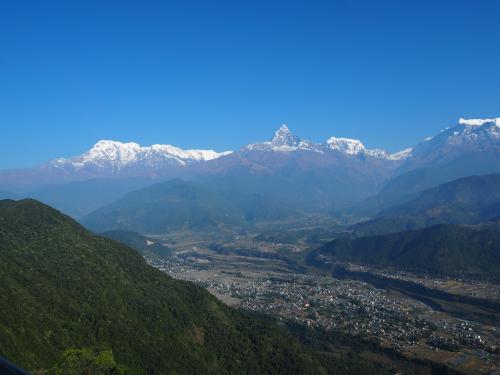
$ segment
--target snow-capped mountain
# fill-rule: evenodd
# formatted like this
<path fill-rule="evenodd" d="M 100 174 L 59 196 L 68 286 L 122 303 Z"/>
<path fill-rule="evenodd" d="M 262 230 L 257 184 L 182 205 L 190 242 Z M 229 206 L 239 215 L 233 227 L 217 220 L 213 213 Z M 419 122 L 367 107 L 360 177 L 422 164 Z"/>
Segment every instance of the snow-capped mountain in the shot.
<path fill-rule="evenodd" d="M 500 119 L 460 119 L 457 124 L 420 143 L 415 147 L 391 154 L 381 149 L 369 149 L 359 140 L 348 138 L 330 137 L 321 143 L 312 142 L 293 134 L 285 124 L 280 127 L 269 141 L 251 144 L 237 151 L 218 152 L 210 150 L 186 150 L 170 145 L 157 144 L 145 147 L 133 142 L 125 143 L 107 140 L 99 141 L 85 153 L 74 157 L 57 159 L 37 167 L 21 170 L 0 171 L 0 189 L 13 192 L 24 192 L 52 185 L 102 178 L 140 178 L 149 179 L 192 178 L 209 174 L 222 175 L 234 170 L 256 173 L 279 174 L 282 170 L 289 174 L 300 169 L 301 173 L 330 173 L 334 176 L 347 175 L 359 182 L 369 176 L 379 184 L 389 178 L 420 168 L 434 167 L 457 159 L 471 167 L 466 169 L 459 163 L 454 168 L 458 170 L 477 170 L 496 171 L 495 166 L 500 156 Z"/>
<path fill-rule="evenodd" d="M 184 150 L 175 146 L 158 144 L 147 147 L 142 147 L 138 144 L 132 142 L 128 143 L 106 140 L 101 140 L 94 145 L 90 150 L 79 156 L 68 159 L 63 158 L 52 161 L 51 164 L 56 167 L 62 167 L 73 166 L 76 170 L 88 167 L 97 168 L 110 168 L 113 170 L 120 170 L 123 168 L 142 165 L 146 167 L 161 168 L 167 165 L 177 165 L 184 166 L 190 163 L 212 160 L 231 153 L 230 151 L 218 153 L 212 150 Z"/>
<path fill-rule="evenodd" d="M 417 146 L 416 152 L 419 151 L 419 147 L 425 148 L 429 145 L 435 146 L 439 145 L 441 146 L 446 145 L 455 146 L 469 144 L 475 144 L 479 146 L 487 144 L 496 143 L 500 142 L 500 118 L 494 119 L 465 119 L 461 118 L 456 126 L 450 127 L 443 129 L 440 133 L 433 137 L 428 138 Z"/>
<path fill-rule="evenodd" d="M 487 153 L 500 154 L 500 118 L 492 119 L 465 119 L 461 118 L 455 126 L 449 127 L 442 130 L 436 135 L 428 138 L 418 144 L 414 148 L 411 152 L 410 157 L 403 166 L 403 169 L 412 169 L 418 167 L 429 165 L 433 166 L 451 161 L 462 157 L 476 155 L 486 155 Z"/>
<path fill-rule="evenodd" d="M 229 155 L 232 151 L 220 152 L 209 150 L 185 150 L 171 145 L 157 144 L 145 147 L 133 142 L 126 143 L 108 140 L 100 140 L 86 152 L 80 155 L 68 158 L 59 158 L 32 168 L 0 171 L 0 188 L 8 191 L 23 192 L 37 191 L 42 188 L 75 182 L 97 179 L 142 179 L 146 181 L 154 179 L 164 179 L 180 177 L 190 173 L 190 166 L 203 164 Z"/>
<path fill-rule="evenodd" d="M 283 124 L 274 134 L 273 138 L 269 141 L 247 145 L 243 150 L 254 151 L 277 151 L 286 152 L 302 150 L 311 151 L 320 151 L 320 147 L 312 142 L 301 138 L 291 133 L 291 132 L 287 125 Z"/>
<path fill-rule="evenodd" d="M 356 155 L 367 151 L 365 147 L 361 141 L 355 139 L 345 138 L 330 137 L 326 142 L 330 149 L 339 151 L 351 155 Z"/>
<path fill-rule="evenodd" d="M 416 145 L 403 162 L 395 171 L 392 179 L 388 181 L 372 203 L 376 202 L 375 208 L 388 207 L 396 201 L 400 203 L 409 197 L 414 197 L 424 190 L 456 179 L 474 175 L 500 173 L 500 118 L 494 119 L 460 119 L 456 125 L 441 130 L 437 135 L 428 138 Z M 364 207 L 371 206 L 364 201 Z"/>
<path fill-rule="evenodd" d="M 376 158 L 391 160 L 401 160 L 407 158 L 411 152 L 411 149 L 408 149 L 391 154 L 386 151 L 382 149 L 367 149 L 361 141 L 355 139 L 330 137 L 326 142 L 326 143 L 330 149 L 342 152 L 349 155 L 358 155 L 362 154 Z"/>
<path fill-rule="evenodd" d="M 310 151 L 322 153 L 327 153 L 333 151 L 337 151 L 352 156 L 360 154 L 376 158 L 391 160 L 400 160 L 406 158 L 409 154 L 411 150 L 404 150 L 394 154 L 390 154 L 386 151 L 381 149 L 367 149 L 361 141 L 355 139 L 331 137 L 324 143 L 315 143 L 311 141 L 303 139 L 291 133 L 290 129 L 284 124 L 276 131 L 272 139 L 266 142 L 251 144 L 245 147 L 244 150 L 255 151 L 275 151 L 280 152 L 303 151 Z"/>

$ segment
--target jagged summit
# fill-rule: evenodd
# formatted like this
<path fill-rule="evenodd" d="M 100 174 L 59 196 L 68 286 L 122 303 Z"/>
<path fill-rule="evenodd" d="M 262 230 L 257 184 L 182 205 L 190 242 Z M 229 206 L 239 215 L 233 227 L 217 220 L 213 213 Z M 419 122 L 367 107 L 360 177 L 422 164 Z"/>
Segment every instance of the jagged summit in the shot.
<path fill-rule="evenodd" d="M 353 156 L 361 154 L 377 158 L 392 160 L 398 160 L 406 158 L 410 154 L 411 150 L 406 150 L 394 154 L 390 154 L 384 150 L 378 149 L 371 150 L 366 148 L 363 143 L 359 140 L 349 138 L 335 137 L 331 137 L 324 143 L 316 143 L 299 137 L 293 134 L 287 125 L 283 124 L 278 129 L 271 140 L 266 142 L 250 144 L 244 148 L 244 150 L 255 151 L 275 151 L 279 152 L 306 151 L 324 153 L 328 153 L 333 151 L 340 152 L 347 155 Z"/>
<path fill-rule="evenodd" d="M 298 147 L 301 141 L 300 138 L 292 134 L 290 130 L 286 124 L 283 124 L 274 134 L 273 138 L 271 140 L 271 144 L 275 146 L 281 146 Z"/>
<path fill-rule="evenodd" d="M 275 133 L 275 137 L 281 135 L 288 134 L 292 133 L 291 132 L 287 124 L 282 124 Z"/>
<path fill-rule="evenodd" d="M 253 151 L 281 151 L 285 152 L 302 150 L 313 151 L 318 151 L 318 145 L 316 145 L 312 142 L 301 138 L 292 133 L 287 125 L 283 123 L 275 132 L 270 141 L 259 143 L 249 144 L 242 150 Z"/>

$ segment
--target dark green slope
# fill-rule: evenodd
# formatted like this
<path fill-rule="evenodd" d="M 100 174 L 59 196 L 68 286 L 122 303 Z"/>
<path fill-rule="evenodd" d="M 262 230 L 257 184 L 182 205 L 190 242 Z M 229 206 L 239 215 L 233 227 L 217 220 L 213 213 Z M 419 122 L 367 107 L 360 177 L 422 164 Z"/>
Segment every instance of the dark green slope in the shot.
<path fill-rule="evenodd" d="M 333 260 L 351 261 L 380 266 L 387 266 L 412 271 L 443 275 L 451 275 L 466 274 L 483 278 L 500 278 L 500 233 L 496 231 L 483 230 L 467 227 L 451 225 L 439 225 L 419 230 L 364 237 L 353 239 L 337 239 L 326 244 L 308 255 L 309 264 L 324 265 Z"/>
<path fill-rule="evenodd" d="M 474 224 L 493 219 L 500 214 L 500 174 L 492 174 L 488 175 L 472 176 L 455 180 L 424 191 L 417 198 L 393 208 L 383 211 L 374 219 L 354 226 L 352 230 L 365 235 L 369 235 L 417 229 L 438 224 Z"/>
<path fill-rule="evenodd" d="M 0 203 L 0 354 L 20 366 L 30 369 L 49 369 L 62 360 L 62 355 L 66 350 L 66 359 L 76 352 L 85 354 L 85 348 L 103 353 L 111 351 L 117 364 L 131 374 L 257 374 L 261 373 L 304 374 L 320 374 L 326 372 L 316 363 L 312 354 L 275 326 L 246 316 L 220 303 L 206 291 L 190 283 L 173 280 L 161 272 L 148 266 L 140 255 L 132 249 L 111 240 L 93 235 L 71 219 L 34 200 L 6 201 Z M 67 351 L 72 348 L 84 351 Z"/>
<path fill-rule="evenodd" d="M 209 189 L 197 183 L 178 180 L 174 180 L 163 183 L 159 183 L 130 193 L 121 199 L 113 203 L 95 211 L 82 219 L 83 224 L 96 231 L 106 231 L 119 229 L 136 231 L 142 233 L 164 233 L 169 230 L 186 229 L 212 229 L 218 226 L 244 226 L 258 221 L 280 219 L 290 216 L 293 212 L 288 206 L 259 194 L 247 195 L 234 192 Z"/>

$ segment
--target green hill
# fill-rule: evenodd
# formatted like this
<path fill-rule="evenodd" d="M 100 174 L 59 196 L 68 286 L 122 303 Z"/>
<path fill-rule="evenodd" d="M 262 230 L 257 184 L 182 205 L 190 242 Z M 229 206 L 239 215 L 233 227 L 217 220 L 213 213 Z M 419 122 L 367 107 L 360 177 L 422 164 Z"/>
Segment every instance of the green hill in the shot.
<path fill-rule="evenodd" d="M 46 369 L 51 373 L 140 374 L 321 374 L 327 372 L 317 361 L 315 356 L 284 331 L 273 324 L 249 317 L 219 302 L 205 290 L 190 283 L 176 280 L 147 265 L 139 253 L 123 245 L 106 238 L 95 236 L 68 217 L 34 200 L 14 201 L 6 200 L 0 203 L 0 353 L 14 363 L 29 370 Z M 335 365 L 330 365 L 330 371 L 338 371 Z M 346 368 L 339 373 L 350 373 Z"/>
<path fill-rule="evenodd" d="M 179 180 L 174 180 L 163 183 L 159 183 L 130 193 L 113 203 L 95 211 L 82 219 L 83 224 L 96 231 L 106 231 L 118 229 L 136 231 L 142 233 L 164 233 L 169 230 L 190 229 L 194 230 L 207 229 L 212 229 L 219 226 L 243 226 L 260 221 L 282 219 L 289 216 L 294 212 L 286 205 L 259 194 L 247 195 L 234 192 L 210 189 L 196 183 Z"/>
<path fill-rule="evenodd" d="M 350 261 L 432 274 L 443 275 L 449 275 L 466 274 L 472 276 L 484 278 L 500 278 L 500 232 L 453 225 L 438 225 L 418 230 L 393 233 L 376 236 L 370 236 L 353 239 L 345 238 L 333 240 L 308 255 L 308 264 L 326 265 L 333 260 Z"/>

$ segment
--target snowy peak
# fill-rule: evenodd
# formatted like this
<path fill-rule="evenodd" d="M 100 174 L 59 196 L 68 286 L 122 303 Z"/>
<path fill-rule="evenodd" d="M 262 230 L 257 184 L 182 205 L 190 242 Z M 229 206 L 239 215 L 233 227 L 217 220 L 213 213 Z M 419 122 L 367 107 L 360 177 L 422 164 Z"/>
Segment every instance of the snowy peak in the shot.
<path fill-rule="evenodd" d="M 171 156 L 181 159 L 191 161 L 207 161 L 219 158 L 219 157 L 227 155 L 231 153 L 231 151 L 227 151 L 219 153 L 215 151 L 211 150 L 195 150 L 197 149 L 186 150 L 170 145 L 154 144 L 153 146 L 141 148 L 144 150 L 147 157 L 152 156 L 162 157 Z"/>
<path fill-rule="evenodd" d="M 457 154 L 462 154 L 474 152 L 483 152 L 486 150 L 492 150 L 495 152 L 500 150 L 500 119 L 465 119 L 461 118 L 456 125 L 442 130 L 437 135 L 428 138 L 418 144 L 412 153 L 415 160 L 447 160 Z"/>
<path fill-rule="evenodd" d="M 314 151 L 318 151 L 318 145 L 316 145 L 312 142 L 305 140 L 293 134 L 285 123 L 274 133 L 274 135 L 271 140 L 266 142 L 250 144 L 243 149 L 249 151 L 270 151 L 287 152 L 301 150 Z"/>
<path fill-rule="evenodd" d="M 275 133 L 271 140 L 271 144 L 275 146 L 283 146 L 296 147 L 300 144 L 301 140 L 300 138 L 292 134 L 290 130 L 286 124 L 283 124 Z"/>
<path fill-rule="evenodd" d="M 87 162 L 92 161 L 96 162 L 101 161 L 109 161 L 125 165 L 136 160 L 137 156 L 141 149 L 141 147 L 136 143 L 131 142 L 129 143 L 124 143 L 108 140 L 100 140 L 87 152 L 82 155 L 82 162 Z"/>
<path fill-rule="evenodd" d="M 147 147 L 142 147 L 138 144 L 133 142 L 125 143 L 109 140 L 100 140 L 87 152 L 79 156 L 68 159 L 58 159 L 52 162 L 53 165 L 60 166 L 72 166 L 77 169 L 79 169 L 89 166 L 103 168 L 121 169 L 128 166 L 137 165 L 142 165 L 161 168 L 166 165 L 185 165 L 192 162 L 198 162 L 212 160 L 222 156 L 227 155 L 232 152 L 225 152 L 219 153 L 212 150 L 184 150 L 175 146 L 158 144 Z"/>
<path fill-rule="evenodd" d="M 500 136 L 500 118 L 490 119 L 466 119 L 462 118 L 458 120 L 458 125 L 441 130 L 436 136 L 427 138 L 420 144 L 451 143 L 464 143 L 477 142 L 483 139 L 498 139 Z"/>
<path fill-rule="evenodd" d="M 251 144 L 242 149 L 248 151 L 268 151 L 283 152 L 304 151 L 315 152 L 325 154 L 331 152 L 339 152 L 350 156 L 365 155 L 376 158 L 391 160 L 400 160 L 409 156 L 412 150 L 406 150 L 393 154 L 388 154 L 385 150 L 377 149 L 370 150 L 365 147 L 361 141 L 355 139 L 331 137 L 324 143 L 318 144 L 301 138 L 293 134 L 285 123 L 275 133 L 271 140 L 266 142 Z"/>
<path fill-rule="evenodd" d="M 282 124 L 275 133 L 274 136 L 274 138 L 281 138 L 291 134 L 291 132 L 287 124 Z"/>
<path fill-rule="evenodd" d="M 340 151 L 350 155 L 356 155 L 360 153 L 365 153 L 366 149 L 362 142 L 358 140 L 347 138 L 342 138 L 330 137 L 326 142 L 330 148 L 330 149 Z"/>
<path fill-rule="evenodd" d="M 357 155 L 361 154 L 370 156 L 376 158 L 392 160 L 401 160 L 407 158 L 410 154 L 412 150 L 408 149 L 393 154 L 389 154 L 387 151 L 380 149 L 367 149 L 361 141 L 356 139 L 344 138 L 330 137 L 326 142 L 328 148 L 332 150 L 341 152 L 350 155 Z"/>
<path fill-rule="evenodd" d="M 444 129 L 435 136 L 427 139 L 415 147 L 391 154 L 381 149 L 368 149 L 360 140 L 341 137 L 330 137 L 323 143 L 317 143 L 295 136 L 286 124 L 280 126 L 269 141 L 251 144 L 245 147 L 242 151 L 291 152 L 313 152 L 323 154 L 339 153 L 352 157 L 362 156 L 393 161 L 400 161 L 424 157 L 440 150 L 452 150 L 494 147 L 500 150 L 500 118 L 476 119 L 467 119 L 461 118 L 455 126 Z M 100 140 L 87 152 L 79 156 L 68 159 L 58 159 L 51 162 L 52 165 L 61 168 L 69 167 L 77 170 L 88 167 L 92 169 L 104 170 L 108 169 L 115 171 L 131 167 L 146 167 L 153 170 L 157 170 L 170 166 L 184 166 L 194 163 L 199 163 L 216 159 L 231 153 L 230 151 L 221 153 L 211 150 L 186 150 L 167 144 L 156 144 L 146 147 L 133 142 L 126 143 L 109 140 Z"/>

